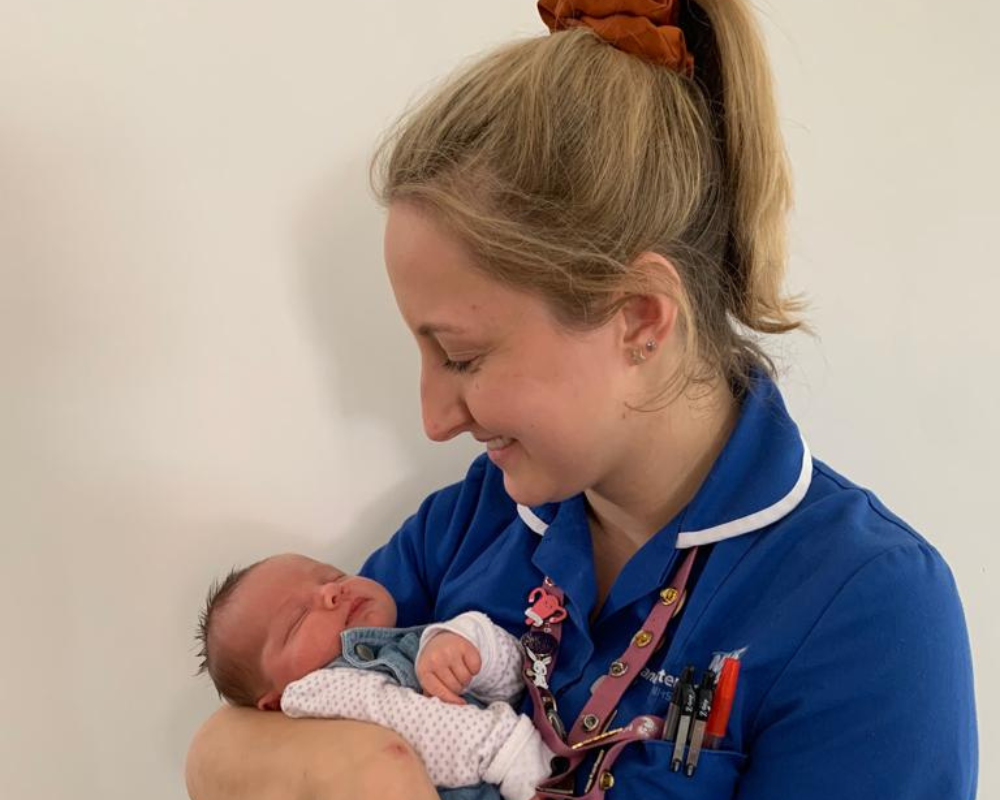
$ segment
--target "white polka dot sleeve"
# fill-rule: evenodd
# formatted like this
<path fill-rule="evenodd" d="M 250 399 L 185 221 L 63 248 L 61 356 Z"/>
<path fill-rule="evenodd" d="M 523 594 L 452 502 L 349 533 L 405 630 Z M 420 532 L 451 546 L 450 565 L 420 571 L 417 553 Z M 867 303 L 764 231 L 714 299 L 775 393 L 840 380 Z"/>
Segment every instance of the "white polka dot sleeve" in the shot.
<path fill-rule="evenodd" d="M 281 697 L 282 710 L 290 717 L 344 718 L 375 723 L 396 731 L 410 744 L 423 761 L 432 782 L 438 787 L 453 788 L 486 781 L 498 785 L 503 796 L 509 800 L 528 800 L 534 795 L 534 786 L 549 775 L 551 754 L 526 716 L 516 714 L 508 704 L 496 701 L 483 710 L 471 705 L 451 705 L 400 686 L 382 673 L 344 668 L 318 670 L 289 685 Z"/>
<path fill-rule="evenodd" d="M 524 689 L 521 673 L 523 666 L 523 652 L 517 639 L 505 630 L 493 623 L 487 615 L 476 611 L 463 613 L 448 621 L 429 625 L 423 632 L 416 660 L 420 660 L 420 654 L 427 642 L 437 634 L 446 631 L 460 635 L 477 647 L 481 660 L 481 669 L 473 678 L 466 691 L 484 702 L 500 700 L 512 702 L 518 698 Z"/>

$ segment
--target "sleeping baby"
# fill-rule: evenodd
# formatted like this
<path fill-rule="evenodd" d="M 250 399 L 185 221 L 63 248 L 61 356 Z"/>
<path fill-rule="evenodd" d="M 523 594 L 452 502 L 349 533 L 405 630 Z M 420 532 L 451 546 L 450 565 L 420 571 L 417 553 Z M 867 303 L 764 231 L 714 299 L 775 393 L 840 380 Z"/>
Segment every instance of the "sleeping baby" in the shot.
<path fill-rule="evenodd" d="M 516 639 L 479 612 L 468 612 L 446 622 L 415 628 L 395 629 L 396 606 L 389 592 L 375 581 L 343 573 L 334 567 L 298 554 L 274 556 L 230 575 L 211 589 L 199 626 L 202 662 L 200 670 L 209 674 L 221 696 L 233 704 L 282 711 L 289 716 L 342 718 L 375 723 L 396 730 L 414 749 L 437 787 L 447 789 L 467 787 L 451 796 L 467 798 L 496 797 L 496 786 L 504 799 L 527 800 L 535 794 L 534 787 L 550 775 L 551 753 L 527 716 L 516 714 L 510 704 L 521 692 L 522 651 Z M 466 703 L 463 694 L 478 702 Z"/>

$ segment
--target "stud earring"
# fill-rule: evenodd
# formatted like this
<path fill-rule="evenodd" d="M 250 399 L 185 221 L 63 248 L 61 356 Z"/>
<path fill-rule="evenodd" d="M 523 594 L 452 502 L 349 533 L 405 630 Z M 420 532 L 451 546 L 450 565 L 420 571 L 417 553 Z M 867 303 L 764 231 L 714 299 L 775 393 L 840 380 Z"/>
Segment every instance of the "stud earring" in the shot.
<path fill-rule="evenodd" d="M 630 350 L 630 354 L 631 360 L 634 365 L 638 365 L 646 360 L 646 357 L 639 348 L 635 348 Z"/>
<path fill-rule="evenodd" d="M 647 351 L 651 353 L 656 350 L 657 346 L 657 342 L 651 338 L 645 343 L 645 347 Z"/>

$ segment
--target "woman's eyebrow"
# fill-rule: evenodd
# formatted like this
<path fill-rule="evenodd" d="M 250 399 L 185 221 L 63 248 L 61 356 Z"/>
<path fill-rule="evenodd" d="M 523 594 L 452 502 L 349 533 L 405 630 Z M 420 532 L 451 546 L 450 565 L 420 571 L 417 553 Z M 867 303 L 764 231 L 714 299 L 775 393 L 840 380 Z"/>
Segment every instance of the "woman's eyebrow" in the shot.
<path fill-rule="evenodd" d="M 445 324 L 439 324 L 427 323 L 418 327 L 417 334 L 423 337 L 430 337 L 440 333 L 460 334 L 466 332 L 461 328 L 456 326 Z"/>

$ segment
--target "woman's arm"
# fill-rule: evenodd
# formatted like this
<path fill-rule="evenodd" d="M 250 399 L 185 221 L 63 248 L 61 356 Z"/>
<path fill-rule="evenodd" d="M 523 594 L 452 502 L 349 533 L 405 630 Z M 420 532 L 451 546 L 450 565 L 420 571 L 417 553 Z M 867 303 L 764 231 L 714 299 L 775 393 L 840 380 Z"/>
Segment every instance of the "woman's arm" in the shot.
<path fill-rule="evenodd" d="M 289 719 L 282 714 L 226 706 L 218 711 L 203 724 L 192 740 L 187 759 L 186 774 L 188 793 L 193 800 L 352 800 L 361 797 L 378 797 L 382 800 L 437 800 L 438 796 L 418 758 L 397 733 L 377 726 L 345 720 Z"/>
<path fill-rule="evenodd" d="M 535 787 L 550 775 L 553 754 L 545 745 L 528 717 L 517 714 L 509 704 L 497 701 L 484 708 L 469 704 L 458 705 L 446 703 L 395 683 L 391 677 L 373 670 L 339 669 L 319 669 L 286 686 L 281 701 L 283 712 L 293 718 L 324 718 L 361 720 L 384 726 L 397 732 L 414 748 L 433 783 L 442 788 L 458 788 L 485 782 L 499 785 L 501 795 L 508 800 L 528 800 Z"/>

